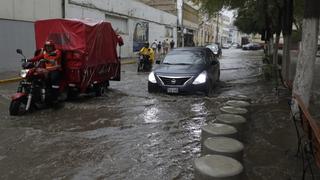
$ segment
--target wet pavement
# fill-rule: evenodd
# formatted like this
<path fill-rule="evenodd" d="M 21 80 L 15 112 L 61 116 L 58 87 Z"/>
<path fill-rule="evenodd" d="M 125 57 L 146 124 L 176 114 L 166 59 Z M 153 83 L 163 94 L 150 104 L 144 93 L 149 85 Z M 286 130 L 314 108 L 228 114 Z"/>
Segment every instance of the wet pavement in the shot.
<path fill-rule="evenodd" d="M 252 104 L 245 134 L 243 141 L 246 147 L 244 162 L 247 178 L 253 180 L 276 179 L 299 179 L 301 161 L 293 156 L 296 145 L 295 132 L 289 116 L 289 111 L 286 101 L 289 94 L 284 90 L 277 96 L 273 89 L 272 83 L 263 81 L 261 74 L 262 60 L 261 62 L 262 51 L 244 51 L 236 49 L 224 50 L 221 60 L 221 82 L 216 86 L 214 97 L 207 97 L 200 95 L 183 95 L 149 94 L 147 90 L 147 73 L 136 73 L 136 65 L 122 65 L 122 82 L 112 82 L 110 88 L 104 96 L 98 98 L 87 96 L 83 96 L 74 101 L 64 103 L 60 109 L 47 109 L 31 113 L 21 117 L 12 117 L 8 116 L 9 96 L 15 92 L 16 83 L 0 85 L 0 179 L 140 179 L 193 179 L 192 163 L 195 158 L 200 156 L 200 129 L 204 124 L 214 121 L 215 117 L 220 113 L 219 109 L 229 99 L 243 99 L 244 94 Z"/>

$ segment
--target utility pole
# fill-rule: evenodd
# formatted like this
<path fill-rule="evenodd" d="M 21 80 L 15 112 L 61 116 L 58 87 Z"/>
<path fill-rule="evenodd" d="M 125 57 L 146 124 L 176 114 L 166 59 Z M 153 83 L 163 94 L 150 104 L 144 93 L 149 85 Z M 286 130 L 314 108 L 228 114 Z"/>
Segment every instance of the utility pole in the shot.
<path fill-rule="evenodd" d="M 177 36 L 177 45 L 180 45 L 181 42 L 181 46 L 184 47 L 184 35 L 183 18 L 183 4 L 184 4 L 183 0 L 177 0 L 177 27 L 181 28 L 180 29 L 180 34 L 178 31 Z"/>
<path fill-rule="evenodd" d="M 216 34 L 215 43 L 218 43 L 220 41 L 218 40 L 219 34 L 219 17 L 220 13 L 218 11 L 217 13 L 217 19 L 216 30 Z"/>
<path fill-rule="evenodd" d="M 62 0 L 62 5 L 61 3 L 62 7 L 62 18 L 65 18 L 66 16 L 66 4 L 65 0 Z"/>

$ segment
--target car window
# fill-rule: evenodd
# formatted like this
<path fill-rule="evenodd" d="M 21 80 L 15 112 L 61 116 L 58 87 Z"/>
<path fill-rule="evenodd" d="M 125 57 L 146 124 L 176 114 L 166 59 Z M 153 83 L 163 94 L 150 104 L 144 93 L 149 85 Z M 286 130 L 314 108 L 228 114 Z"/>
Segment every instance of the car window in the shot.
<path fill-rule="evenodd" d="M 199 64 L 203 64 L 205 63 L 204 56 L 205 58 L 205 54 L 203 52 L 199 51 L 188 51 L 180 50 L 178 51 L 171 51 L 165 58 L 163 62 L 164 64 L 181 65 Z"/>

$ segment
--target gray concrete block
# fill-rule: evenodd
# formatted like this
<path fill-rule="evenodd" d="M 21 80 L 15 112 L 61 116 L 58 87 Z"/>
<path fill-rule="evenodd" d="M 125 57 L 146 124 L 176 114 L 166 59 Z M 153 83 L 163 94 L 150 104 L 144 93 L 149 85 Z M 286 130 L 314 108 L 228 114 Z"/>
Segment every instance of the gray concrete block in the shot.
<path fill-rule="evenodd" d="M 235 114 L 242 115 L 246 115 L 248 112 L 248 110 L 244 108 L 229 106 L 224 106 L 219 109 L 224 113 Z"/>
<path fill-rule="evenodd" d="M 203 145 L 202 156 L 210 154 L 213 155 L 221 155 L 231 157 L 241 162 L 243 161 L 243 155 L 244 145 L 239 141 L 235 139 L 224 137 L 212 137 L 214 138 L 209 138 L 204 141 Z"/>
<path fill-rule="evenodd" d="M 234 127 L 226 124 L 216 123 L 211 123 L 207 125 L 206 125 L 201 128 L 201 145 L 203 144 L 204 140 L 205 140 L 210 137 L 218 137 L 220 136 L 233 138 L 238 139 L 238 130 Z"/>
<path fill-rule="evenodd" d="M 250 106 L 250 103 L 249 103 L 245 101 L 234 100 L 230 100 L 225 103 L 229 106 L 238 107 L 243 107 L 241 108 L 246 107 Z"/>
<path fill-rule="evenodd" d="M 243 174 L 244 170 L 243 166 L 241 163 L 234 159 L 229 157 L 218 155 L 207 155 L 202 157 L 195 160 L 194 162 L 195 176 L 195 180 L 238 180 L 242 179 Z"/>
<path fill-rule="evenodd" d="M 221 114 L 216 117 L 216 122 L 219 123 L 231 125 L 235 127 L 238 131 L 242 133 L 244 131 L 244 127 L 247 121 L 245 120 L 247 119 L 242 116 L 233 114 Z"/>

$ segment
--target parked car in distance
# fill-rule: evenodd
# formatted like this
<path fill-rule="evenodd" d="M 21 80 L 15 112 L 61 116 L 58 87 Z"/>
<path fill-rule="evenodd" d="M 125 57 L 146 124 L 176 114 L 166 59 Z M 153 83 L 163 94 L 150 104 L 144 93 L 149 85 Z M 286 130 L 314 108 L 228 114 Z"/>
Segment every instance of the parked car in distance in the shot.
<path fill-rule="evenodd" d="M 224 43 L 222 46 L 223 49 L 229 49 L 231 46 L 232 45 L 228 43 Z"/>
<path fill-rule="evenodd" d="M 250 44 L 243 45 L 242 48 L 244 50 L 259 50 L 263 47 L 258 43 L 248 43 Z"/>
<path fill-rule="evenodd" d="M 214 86 L 220 77 L 220 64 L 218 60 L 214 56 L 212 52 L 209 48 L 203 47 L 194 47 L 190 48 L 181 48 L 170 51 L 159 66 L 159 67 L 149 74 L 148 79 L 148 92 L 163 92 L 176 94 L 177 93 L 193 93 L 200 92 L 204 93 L 209 96 L 213 93 Z"/>
<path fill-rule="evenodd" d="M 210 49 L 213 53 L 215 57 L 219 57 L 218 58 L 222 56 L 222 51 L 219 45 L 214 43 L 206 46 L 206 47 Z"/>
<path fill-rule="evenodd" d="M 238 43 L 232 43 L 231 47 L 236 48 L 241 48 L 241 45 Z"/>

